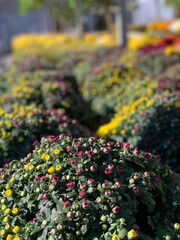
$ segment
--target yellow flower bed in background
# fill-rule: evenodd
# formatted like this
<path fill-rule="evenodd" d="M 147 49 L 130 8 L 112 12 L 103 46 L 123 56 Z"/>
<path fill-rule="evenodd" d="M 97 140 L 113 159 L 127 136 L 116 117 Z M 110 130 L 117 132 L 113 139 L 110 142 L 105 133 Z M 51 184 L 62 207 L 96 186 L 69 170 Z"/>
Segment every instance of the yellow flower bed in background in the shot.
<path fill-rule="evenodd" d="M 109 33 L 104 32 L 102 33 L 89 33 L 85 35 L 83 39 L 75 38 L 77 37 L 72 37 L 66 34 L 39 34 L 35 33 L 33 34 L 29 34 L 19 35 L 13 38 L 12 43 L 12 48 L 15 55 L 19 57 L 31 56 L 34 55 L 52 57 L 56 56 L 62 52 L 81 51 L 85 50 L 88 51 L 104 46 L 116 46 L 116 40 L 114 35 Z"/>
<path fill-rule="evenodd" d="M 129 35 L 128 44 L 128 48 L 132 50 L 138 50 L 138 49 L 143 47 L 149 44 L 157 44 L 161 42 L 162 40 L 162 38 L 158 36 L 155 36 L 151 34 L 146 33 L 142 33 L 134 32 L 135 33 L 130 33 Z"/>
<path fill-rule="evenodd" d="M 100 47 L 109 47 L 116 46 L 117 44 L 116 34 L 115 31 L 110 32 L 104 31 L 98 32 L 86 33 L 82 39 L 75 37 L 65 33 L 57 34 L 52 33 L 42 34 L 35 33 L 31 34 L 25 34 L 19 35 L 13 38 L 12 43 L 12 47 L 13 51 L 17 57 L 34 56 L 45 56 L 50 58 L 55 57 L 65 52 L 78 51 L 91 51 L 96 49 Z M 178 34 L 180 31 L 180 19 L 176 19 L 172 21 L 158 21 L 148 24 L 145 32 L 128 32 L 128 48 L 132 50 L 136 50 L 149 44 L 158 44 L 163 40 L 163 36 L 156 34 L 156 31 L 161 31 L 168 34 L 169 33 Z"/>
<path fill-rule="evenodd" d="M 155 21 L 155 22 L 148 24 L 146 30 L 147 28 L 147 31 L 159 30 L 162 31 L 168 31 L 172 21 Z"/>

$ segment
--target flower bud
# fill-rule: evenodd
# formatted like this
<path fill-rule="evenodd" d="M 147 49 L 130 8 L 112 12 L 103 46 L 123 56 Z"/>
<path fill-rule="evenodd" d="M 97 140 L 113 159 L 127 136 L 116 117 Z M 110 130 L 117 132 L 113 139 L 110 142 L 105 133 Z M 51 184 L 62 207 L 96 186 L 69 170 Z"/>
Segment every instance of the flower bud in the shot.
<path fill-rule="evenodd" d="M 6 199 L 2 198 L 1 201 L 2 204 L 6 202 Z"/>
<path fill-rule="evenodd" d="M 175 229 L 178 230 L 180 229 L 180 224 L 179 223 L 175 223 L 174 226 Z"/>
<path fill-rule="evenodd" d="M 43 220 L 42 225 L 45 226 L 47 225 L 48 221 L 47 220 Z"/>
<path fill-rule="evenodd" d="M 171 240 L 171 237 L 168 235 L 166 235 L 165 238 L 165 240 Z"/>
<path fill-rule="evenodd" d="M 130 184 L 134 184 L 135 183 L 134 179 L 131 178 L 129 181 Z"/>
<path fill-rule="evenodd" d="M 111 195 L 111 191 L 110 190 L 106 190 L 105 192 L 105 196 L 110 196 Z"/>
<path fill-rule="evenodd" d="M 72 219 L 74 215 L 74 213 L 72 212 L 68 212 L 67 215 L 68 218 Z"/>
<path fill-rule="evenodd" d="M 25 191 L 21 191 L 20 196 L 23 197 L 25 196 Z"/>
<path fill-rule="evenodd" d="M 82 205 L 82 207 L 86 209 L 90 207 L 90 203 L 88 202 L 84 202 Z"/>
<path fill-rule="evenodd" d="M 76 235 L 79 236 L 81 235 L 81 232 L 80 231 L 76 231 Z"/>
<path fill-rule="evenodd" d="M 62 226 L 64 225 L 58 224 L 56 228 L 58 229 L 56 230 L 63 230 L 64 227 Z"/>
<path fill-rule="evenodd" d="M 95 172 L 97 169 L 98 168 L 94 165 L 90 167 L 90 170 L 93 172 Z"/>
<path fill-rule="evenodd" d="M 150 174 L 150 172 L 149 171 L 145 171 L 144 174 L 147 178 Z"/>
<path fill-rule="evenodd" d="M 72 176 L 68 175 L 66 177 L 67 180 L 71 179 L 71 177 Z"/>
<path fill-rule="evenodd" d="M 120 211 L 120 207 L 118 206 L 116 206 L 112 209 L 113 213 L 118 214 Z"/>
<path fill-rule="evenodd" d="M 38 193 L 42 190 L 40 188 L 36 188 L 36 193 Z"/>
<path fill-rule="evenodd" d="M 56 234 L 56 230 L 53 228 L 52 230 L 51 228 L 50 234 L 54 236 Z"/>
<path fill-rule="evenodd" d="M 107 218 L 105 215 L 102 215 L 100 219 L 103 223 L 106 222 Z"/>
<path fill-rule="evenodd" d="M 102 225 L 102 230 L 107 230 L 108 226 L 105 224 Z"/>
<path fill-rule="evenodd" d="M 99 197 L 97 197 L 95 201 L 97 203 L 99 203 L 103 200 Z"/>
<path fill-rule="evenodd" d="M 50 184 L 49 187 L 50 190 L 54 190 L 55 186 L 52 184 Z"/>
<path fill-rule="evenodd" d="M 109 183 L 105 182 L 103 183 L 102 184 L 102 188 L 105 188 L 109 185 L 107 184 Z"/>

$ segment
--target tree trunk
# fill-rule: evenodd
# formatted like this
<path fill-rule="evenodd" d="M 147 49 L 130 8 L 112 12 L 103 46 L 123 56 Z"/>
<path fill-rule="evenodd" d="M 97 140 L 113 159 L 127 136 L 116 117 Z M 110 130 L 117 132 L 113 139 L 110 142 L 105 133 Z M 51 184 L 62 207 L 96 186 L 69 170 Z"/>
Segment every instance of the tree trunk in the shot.
<path fill-rule="evenodd" d="M 84 20 L 83 13 L 81 5 L 82 4 L 78 1 L 80 0 L 77 0 L 77 6 L 78 4 L 77 13 L 77 25 L 79 37 L 82 38 L 84 35 Z"/>
<path fill-rule="evenodd" d="M 126 0 L 120 0 L 120 4 L 121 18 L 121 28 L 120 32 L 121 36 L 120 35 L 121 39 L 121 45 L 122 47 L 126 47 L 127 45 L 127 15 L 126 4 Z"/>
<path fill-rule="evenodd" d="M 174 10 L 175 14 L 175 18 L 180 18 L 180 8 L 177 8 Z"/>
<path fill-rule="evenodd" d="M 110 9 L 110 1 L 108 0 L 106 0 L 104 6 L 105 15 L 105 19 L 107 30 L 109 30 L 110 32 L 113 22 Z"/>
<path fill-rule="evenodd" d="M 61 32 L 62 30 L 61 22 L 59 18 L 57 16 L 55 19 L 55 29 L 57 33 Z"/>
<path fill-rule="evenodd" d="M 56 16 L 52 16 L 53 31 L 57 33 L 61 32 L 63 29 L 62 25 L 61 20 L 60 18 Z"/>
<path fill-rule="evenodd" d="M 78 34 L 81 39 L 84 35 L 84 26 L 83 15 L 78 14 L 80 15 L 78 16 L 77 17 L 77 22 Z"/>

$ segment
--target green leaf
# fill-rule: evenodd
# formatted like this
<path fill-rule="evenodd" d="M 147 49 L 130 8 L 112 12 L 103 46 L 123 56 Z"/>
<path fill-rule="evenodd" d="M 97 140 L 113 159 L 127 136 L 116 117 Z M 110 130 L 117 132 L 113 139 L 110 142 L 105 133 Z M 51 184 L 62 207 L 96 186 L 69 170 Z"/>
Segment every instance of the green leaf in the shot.
<path fill-rule="evenodd" d="M 122 239 L 126 237 L 128 230 L 124 228 L 125 229 L 121 229 L 118 233 L 119 237 Z"/>
<path fill-rule="evenodd" d="M 50 220 L 51 216 L 51 209 L 49 208 L 45 208 L 44 211 L 45 211 L 46 219 L 49 220 Z"/>
<path fill-rule="evenodd" d="M 38 226 L 34 226 L 36 227 L 34 229 L 31 233 L 32 236 L 33 234 L 38 232 L 41 231 L 42 231 L 42 227 Z"/>
<path fill-rule="evenodd" d="M 97 227 L 98 229 L 100 225 L 99 222 L 96 222 L 92 224 L 92 228 L 96 229 Z"/>
<path fill-rule="evenodd" d="M 70 198 L 74 196 L 78 194 L 75 192 L 70 192 L 66 195 Z"/>
<path fill-rule="evenodd" d="M 36 240 L 43 240 L 47 239 L 47 227 L 46 227 L 43 232 L 41 236 L 42 237 L 40 237 Z"/>
<path fill-rule="evenodd" d="M 87 225 L 82 225 L 81 229 L 83 236 L 87 231 Z"/>

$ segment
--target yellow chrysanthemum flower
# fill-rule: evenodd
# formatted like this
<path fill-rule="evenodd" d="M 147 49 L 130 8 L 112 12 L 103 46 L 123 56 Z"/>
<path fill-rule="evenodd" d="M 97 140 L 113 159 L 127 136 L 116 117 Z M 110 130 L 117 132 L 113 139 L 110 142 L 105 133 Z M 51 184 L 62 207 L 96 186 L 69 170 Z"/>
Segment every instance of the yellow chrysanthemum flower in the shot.
<path fill-rule="evenodd" d="M 39 165 L 37 165 L 36 169 L 39 170 L 43 167 L 42 166 L 40 163 Z"/>
<path fill-rule="evenodd" d="M 5 211 L 5 215 L 6 213 L 7 215 L 11 213 L 11 209 L 10 208 L 6 208 L 8 209 L 5 209 L 4 213 Z"/>
<path fill-rule="evenodd" d="M 5 194 L 7 197 L 11 197 L 13 194 L 13 190 L 9 189 L 8 188 L 5 192 Z"/>
<path fill-rule="evenodd" d="M 42 151 L 42 149 L 38 149 L 37 152 L 39 155 Z"/>
<path fill-rule="evenodd" d="M 46 154 L 44 152 L 41 156 L 41 159 L 44 160 L 46 156 Z"/>
<path fill-rule="evenodd" d="M 14 238 L 12 234 L 8 234 L 6 238 L 6 240 L 13 240 Z"/>
<path fill-rule="evenodd" d="M 120 237 L 118 235 L 114 235 L 112 238 L 112 240 L 120 240 Z"/>
<path fill-rule="evenodd" d="M 22 240 L 22 238 L 18 236 L 17 236 L 12 239 L 14 240 Z"/>
<path fill-rule="evenodd" d="M 62 166 L 60 165 L 56 165 L 55 168 L 55 170 L 59 172 L 62 171 Z"/>
<path fill-rule="evenodd" d="M 28 169 L 31 171 L 33 171 L 35 168 L 36 167 L 32 164 L 29 164 Z"/>
<path fill-rule="evenodd" d="M 3 222 L 8 223 L 10 220 L 11 219 L 7 216 L 3 218 Z"/>
<path fill-rule="evenodd" d="M 3 203 L 1 207 L 2 211 L 5 211 L 7 208 L 8 207 L 4 204 Z"/>
<path fill-rule="evenodd" d="M 55 154 L 53 155 L 59 155 L 60 153 L 60 149 L 55 149 L 53 153 Z"/>
<path fill-rule="evenodd" d="M 173 53 L 174 52 L 174 48 L 171 46 L 169 46 L 165 48 L 165 52 L 164 50 L 165 55 L 169 55 Z"/>
<path fill-rule="evenodd" d="M 123 128 L 120 132 L 120 134 L 124 135 L 126 132 L 125 128 L 124 130 Z"/>
<path fill-rule="evenodd" d="M 0 231 L 0 235 L 3 236 L 6 234 L 6 229 L 5 231 L 4 229 Z"/>
<path fill-rule="evenodd" d="M 6 230 L 8 230 L 12 227 L 11 226 L 10 224 L 6 224 L 5 227 Z"/>
<path fill-rule="evenodd" d="M 15 182 L 16 179 L 13 177 L 8 181 L 11 183 Z"/>
<path fill-rule="evenodd" d="M 45 160 L 48 161 L 51 159 L 51 156 L 47 154 L 46 153 Z"/>
<path fill-rule="evenodd" d="M 51 174 L 55 173 L 55 168 L 54 167 L 50 167 L 49 169 L 48 167 L 48 172 Z"/>
<path fill-rule="evenodd" d="M 12 230 L 12 232 L 16 234 L 20 232 L 20 227 L 18 226 L 14 226 Z"/>
<path fill-rule="evenodd" d="M 137 232 L 133 229 L 129 231 L 127 235 L 128 237 L 128 239 L 132 239 L 137 237 L 138 236 Z"/>
<path fill-rule="evenodd" d="M 19 213 L 19 209 L 17 208 L 13 208 L 12 210 L 12 214 L 17 215 Z"/>

